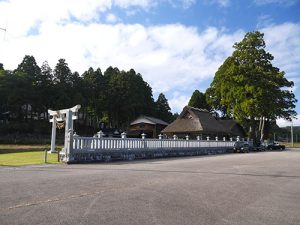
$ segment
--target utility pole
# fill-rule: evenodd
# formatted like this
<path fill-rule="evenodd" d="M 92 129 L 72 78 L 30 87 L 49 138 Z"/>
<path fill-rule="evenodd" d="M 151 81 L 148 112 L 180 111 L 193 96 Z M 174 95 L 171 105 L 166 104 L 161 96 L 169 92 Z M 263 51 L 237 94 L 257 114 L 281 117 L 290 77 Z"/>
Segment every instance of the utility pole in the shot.
<path fill-rule="evenodd" d="M 291 121 L 291 147 L 294 147 L 293 134 L 293 121 Z"/>
<path fill-rule="evenodd" d="M 5 41 L 5 37 L 7 29 L 5 28 L 0 27 L 0 30 L 4 31 L 4 39 Z"/>

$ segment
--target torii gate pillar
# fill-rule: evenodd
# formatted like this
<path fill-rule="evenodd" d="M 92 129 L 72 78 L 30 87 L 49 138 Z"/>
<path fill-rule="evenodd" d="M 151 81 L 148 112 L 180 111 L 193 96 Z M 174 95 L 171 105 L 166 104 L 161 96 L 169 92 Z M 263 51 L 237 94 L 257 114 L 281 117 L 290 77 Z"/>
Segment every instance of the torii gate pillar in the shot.
<path fill-rule="evenodd" d="M 52 129 L 51 142 L 51 146 L 50 153 L 54 153 L 55 152 L 56 136 L 56 116 L 53 116 Z"/>

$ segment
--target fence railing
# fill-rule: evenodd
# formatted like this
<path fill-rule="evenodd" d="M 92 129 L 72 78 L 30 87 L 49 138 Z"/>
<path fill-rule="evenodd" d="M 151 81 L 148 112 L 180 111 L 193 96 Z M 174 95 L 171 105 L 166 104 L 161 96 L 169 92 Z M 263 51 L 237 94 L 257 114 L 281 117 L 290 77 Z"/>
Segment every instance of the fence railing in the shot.
<path fill-rule="evenodd" d="M 227 147 L 229 148 L 234 146 L 235 141 L 217 141 L 211 140 L 213 141 L 197 140 L 189 140 L 157 139 L 143 139 L 121 138 L 108 138 L 90 137 L 86 137 L 74 136 L 73 139 L 72 150 L 76 151 L 77 150 L 97 151 L 102 150 L 107 150 L 144 149 L 172 149 L 172 148 L 176 149 L 181 148 L 181 149 L 190 148 L 195 148 L 212 147 L 216 148 L 221 147 Z"/>

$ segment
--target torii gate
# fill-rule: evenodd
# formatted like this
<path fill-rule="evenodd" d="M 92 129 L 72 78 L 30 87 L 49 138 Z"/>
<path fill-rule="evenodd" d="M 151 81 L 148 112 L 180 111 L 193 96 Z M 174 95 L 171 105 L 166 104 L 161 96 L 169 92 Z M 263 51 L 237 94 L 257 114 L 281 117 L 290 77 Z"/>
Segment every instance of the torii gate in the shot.
<path fill-rule="evenodd" d="M 77 105 L 75 106 L 67 109 L 63 109 L 55 111 L 49 109 L 48 112 L 50 116 L 51 117 L 49 121 L 52 122 L 52 131 L 51 144 L 51 148 L 50 153 L 54 153 L 55 152 L 56 132 L 56 128 L 58 124 L 57 122 L 63 122 L 65 126 L 65 130 L 64 149 L 66 152 L 67 148 L 67 142 L 68 134 L 70 131 L 73 135 L 73 120 L 75 120 L 78 118 L 77 113 L 78 111 L 81 107 L 81 105 Z"/>

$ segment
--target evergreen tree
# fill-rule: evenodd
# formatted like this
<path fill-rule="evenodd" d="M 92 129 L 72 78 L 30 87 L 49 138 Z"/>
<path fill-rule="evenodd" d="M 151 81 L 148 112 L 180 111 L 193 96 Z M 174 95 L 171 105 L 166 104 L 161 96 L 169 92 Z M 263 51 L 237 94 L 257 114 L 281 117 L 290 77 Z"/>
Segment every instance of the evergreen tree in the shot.
<path fill-rule="evenodd" d="M 199 91 L 200 90 L 195 90 L 192 95 L 190 99 L 188 104 L 189 106 L 201 109 L 205 109 L 209 111 L 211 110 L 211 108 L 208 104 L 206 100 L 206 98 L 205 94 Z"/>
<path fill-rule="evenodd" d="M 156 116 L 161 119 L 167 122 L 172 122 L 173 118 L 173 116 L 170 110 L 171 110 L 170 105 L 169 107 L 168 101 L 163 93 L 160 93 L 156 102 L 155 101 L 156 107 Z"/>
<path fill-rule="evenodd" d="M 35 58 L 32 56 L 26 55 L 18 66 L 16 70 L 14 71 L 16 83 L 19 87 L 15 89 L 14 95 L 13 99 L 21 105 L 18 107 L 22 107 L 22 111 L 24 112 L 25 119 L 35 116 L 32 114 L 37 111 L 40 107 L 38 97 L 39 99 L 38 86 L 37 88 L 38 83 L 38 79 L 41 75 L 41 69 L 37 64 Z"/>
<path fill-rule="evenodd" d="M 263 34 L 259 32 L 248 32 L 242 41 L 234 44 L 235 51 L 225 61 L 218 70 L 210 87 L 207 91 L 208 99 L 209 103 L 216 109 L 226 111 L 226 114 L 240 121 L 249 131 L 249 137 L 253 138 L 255 134 L 260 134 L 260 139 L 263 139 L 265 124 L 278 118 L 283 118 L 289 120 L 296 115 L 295 108 L 296 99 L 293 93 L 287 89 L 293 87 L 293 82 L 289 81 L 284 77 L 285 73 L 272 65 L 273 56 L 269 53 L 265 51 L 265 42 L 263 38 Z"/>
<path fill-rule="evenodd" d="M 55 100 L 56 98 L 55 104 L 53 107 L 57 109 L 62 108 L 68 108 L 73 106 L 72 97 L 73 92 L 73 88 L 72 73 L 65 60 L 66 59 L 60 59 L 55 67 L 53 75 L 54 77 L 54 81 L 55 87 L 54 85 Z"/>

